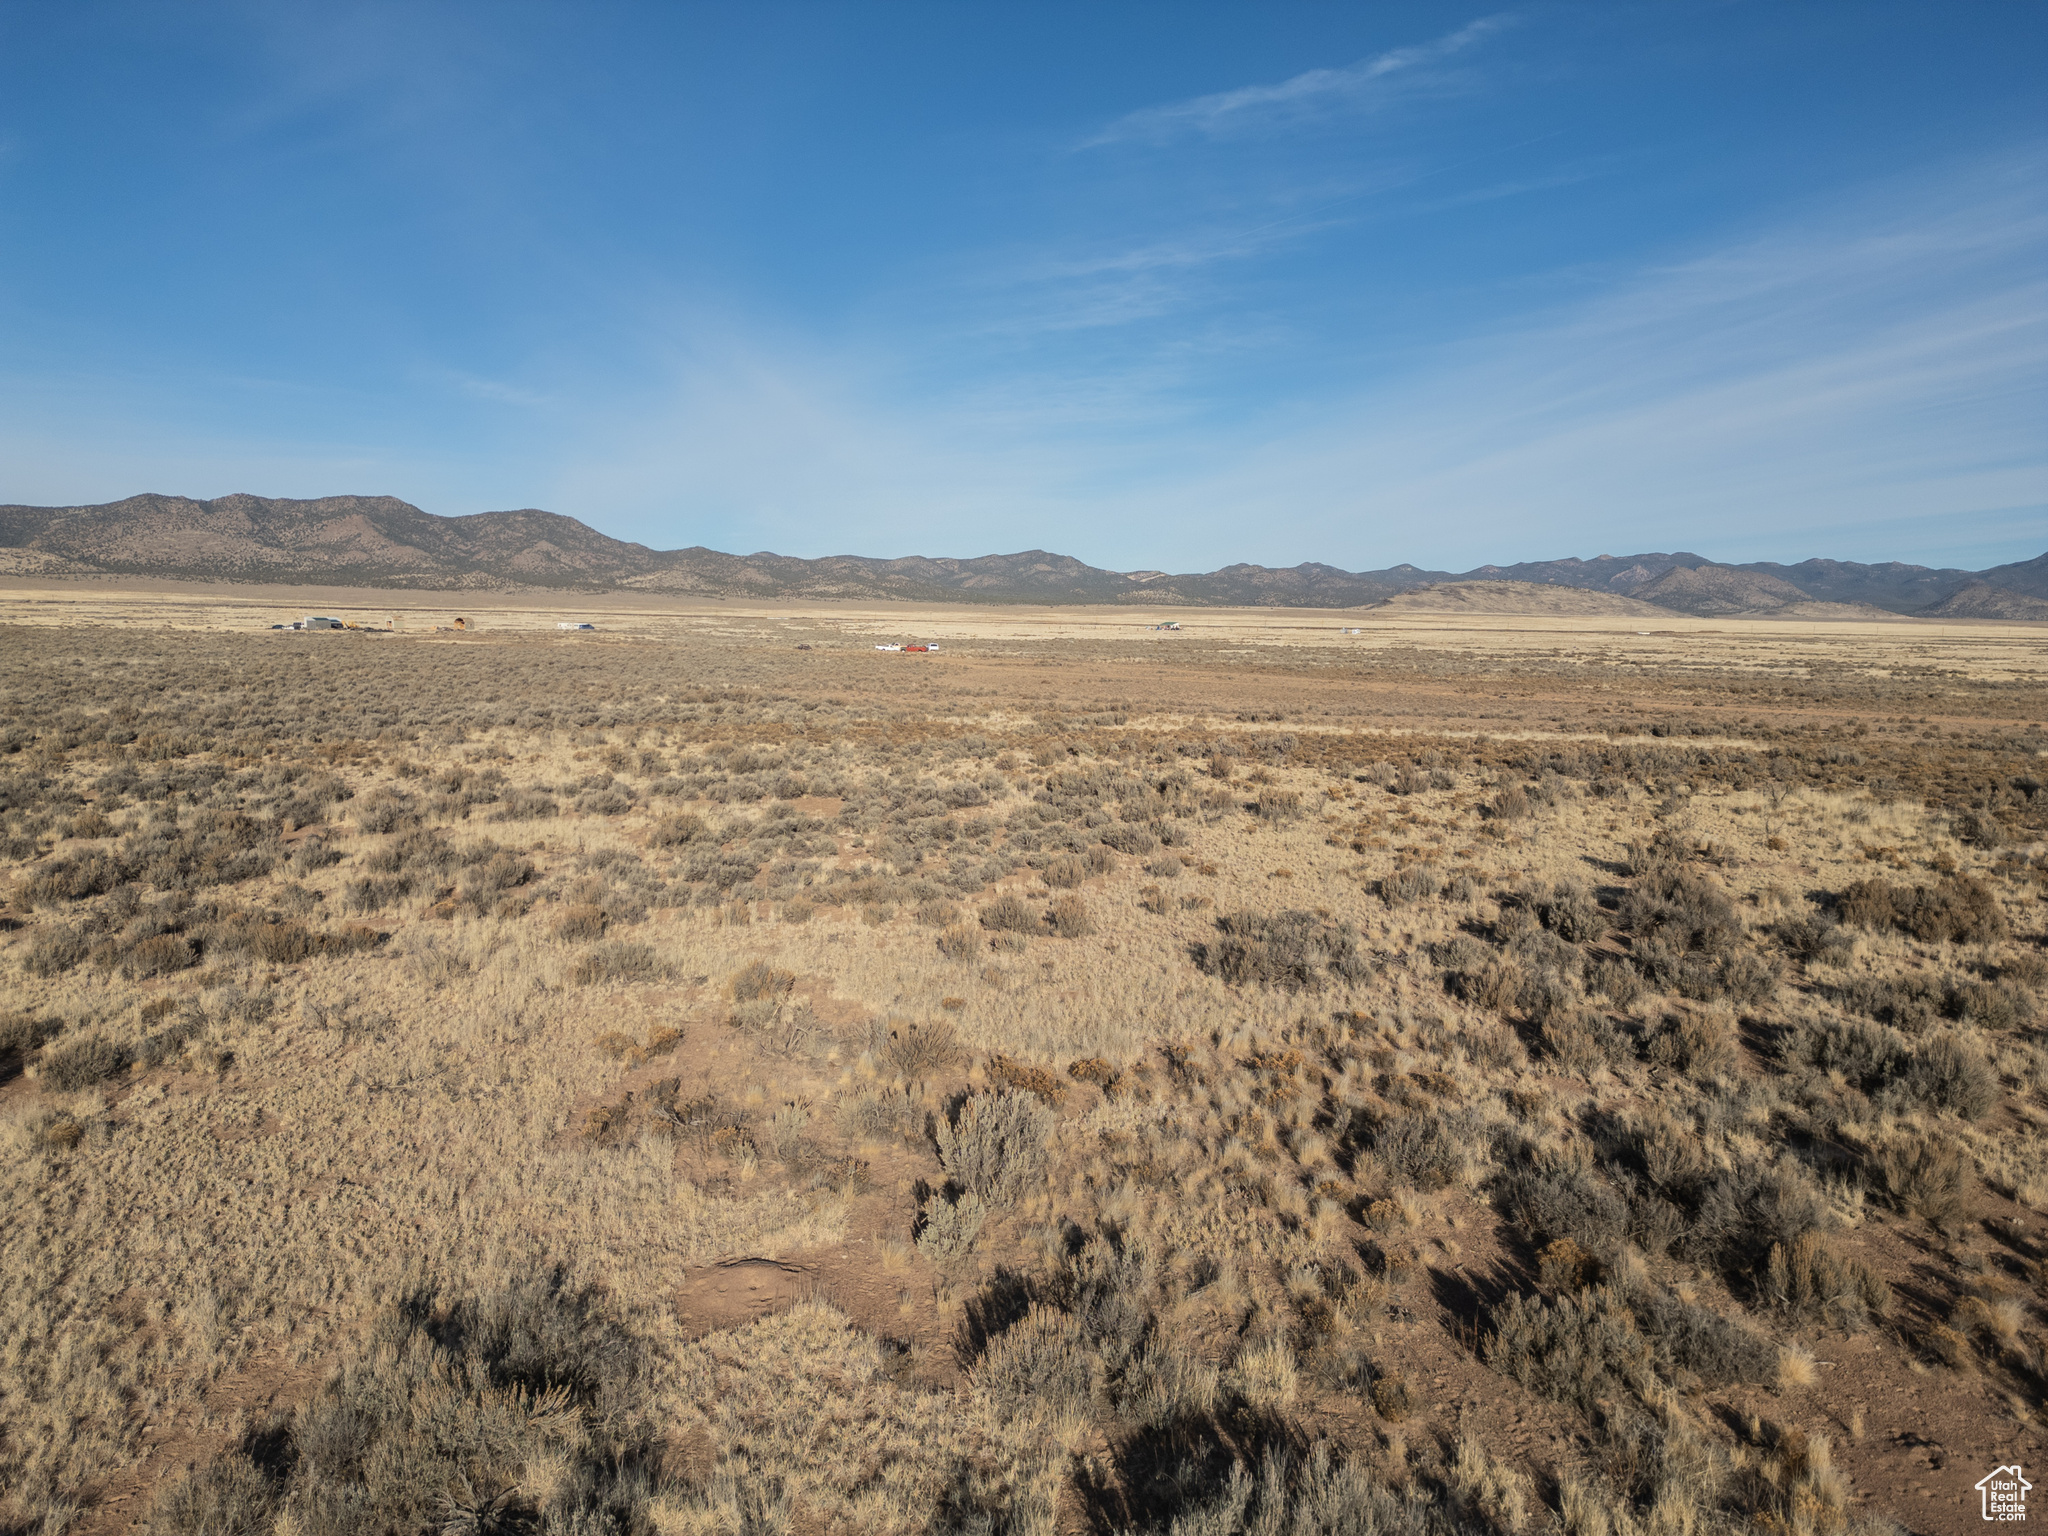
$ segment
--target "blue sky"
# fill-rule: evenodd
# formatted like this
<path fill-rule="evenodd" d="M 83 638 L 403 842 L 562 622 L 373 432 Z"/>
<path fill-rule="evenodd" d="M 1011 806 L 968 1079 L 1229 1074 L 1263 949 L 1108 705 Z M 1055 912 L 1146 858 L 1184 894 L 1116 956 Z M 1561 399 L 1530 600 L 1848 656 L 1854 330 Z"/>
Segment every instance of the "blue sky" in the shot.
<path fill-rule="evenodd" d="M 1320 560 L 1353 569 L 1688 548 L 1720 559 L 1831 557 L 1982 566 L 2048 549 L 2048 9 L 2036 4 L 1162 5 L 62 5 L 0 0 L 0 501 L 79 504 L 135 493 L 396 494 L 440 514 L 537 505 L 659 547 L 960 556 L 1041 546 L 1124 570 Z"/>

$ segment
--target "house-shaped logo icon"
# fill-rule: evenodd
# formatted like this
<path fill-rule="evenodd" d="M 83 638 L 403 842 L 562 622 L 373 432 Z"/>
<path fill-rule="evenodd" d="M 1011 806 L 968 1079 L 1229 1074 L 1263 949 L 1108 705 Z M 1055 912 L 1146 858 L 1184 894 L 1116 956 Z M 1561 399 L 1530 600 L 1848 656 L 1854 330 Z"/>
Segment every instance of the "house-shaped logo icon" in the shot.
<path fill-rule="evenodd" d="M 1982 1518 L 1986 1521 L 2010 1523 L 2024 1523 L 2026 1519 L 2025 1497 L 2032 1485 L 2023 1478 L 2021 1466 L 2017 1463 L 1996 1468 L 1975 1484 L 1982 1498 Z"/>

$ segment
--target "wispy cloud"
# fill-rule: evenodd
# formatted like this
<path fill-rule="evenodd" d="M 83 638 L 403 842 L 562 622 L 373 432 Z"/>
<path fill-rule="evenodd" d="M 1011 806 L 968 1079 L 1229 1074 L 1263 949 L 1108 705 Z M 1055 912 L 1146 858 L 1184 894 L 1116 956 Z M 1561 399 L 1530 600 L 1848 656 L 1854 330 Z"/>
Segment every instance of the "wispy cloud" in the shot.
<path fill-rule="evenodd" d="M 468 398 L 492 403 L 539 409 L 554 403 L 550 395 L 507 382 L 454 370 L 434 370 L 431 375 Z"/>
<path fill-rule="evenodd" d="M 2038 553 L 2048 516 L 2048 285 L 2039 276 L 2048 223 L 2034 190 L 2047 152 L 1872 189 L 1863 199 L 1630 273 L 1607 273 L 1587 296 L 1439 348 L 1424 362 L 1273 409 L 1248 410 L 1230 393 L 1229 337 L 1178 349 L 1058 349 L 945 380 L 926 373 L 917 349 L 948 350 L 943 326 L 916 343 L 896 329 L 832 349 L 790 331 L 696 309 L 648 320 L 666 350 L 624 393 L 562 384 L 561 448 L 547 503 L 659 546 L 695 542 L 797 553 L 982 553 L 1041 545 L 1121 568 L 1205 569 L 1236 560 L 1465 567 L 1485 560 L 1687 547 L 1720 558 L 1903 558 L 1976 565 Z"/>
<path fill-rule="evenodd" d="M 1427 43 L 1390 50 L 1347 67 L 1312 69 L 1275 84 L 1248 86 L 1142 109 L 1123 116 L 1083 143 L 1084 148 L 1127 142 L 1161 143 L 1184 136 L 1218 137 L 1259 131 L 1328 114 L 1378 105 L 1426 84 L 1432 68 L 1469 49 L 1509 24 L 1512 17 L 1499 15 L 1477 19 L 1454 32 Z"/>
<path fill-rule="evenodd" d="M 2048 536 L 2048 285 L 2037 275 L 2048 246 L 2048 218 L 2035 191 L 2044 156 L 2039 151 L 1968 174 L 1893 186 L 1790 227 L 1615 280 L 1604 294 L 1443 350 L 1430 368 L 1368 388 L 1297 429 L 1208 458 L 1199 475 L 1147 502 L 1177 508 L 1201 542 L 1221 552 L 1229 529 L 1267 528 L 1272 559 L 1310 556 L 1363 566 L 1406 560 L 1457 567 L 1484 560 L 1683 546 L 1726 557 L 1943 558 L 1943 550 L 1980 547 L 2031 514 L 2039 547 Z"/>

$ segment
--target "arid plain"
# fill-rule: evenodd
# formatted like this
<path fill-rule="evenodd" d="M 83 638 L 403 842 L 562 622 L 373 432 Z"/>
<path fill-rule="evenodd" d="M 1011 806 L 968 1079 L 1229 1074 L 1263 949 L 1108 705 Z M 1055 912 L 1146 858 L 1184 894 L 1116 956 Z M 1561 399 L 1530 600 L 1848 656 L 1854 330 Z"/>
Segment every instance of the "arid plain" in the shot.
<path fill-rule="evenodd" d="M 1944 1532 L 1976 1527 L 1979 1477 L 2041 1456 L 2048 1366 L 2047 629 L 2015 623 L 1700 620 L 1580 611 L 1171 611 L 823 605 L 50 582 L 0 592 L 1 1122 L 8 1185 L 0 1250 L 0 1518 L 34 1531 L 833 1531 Z M 396 625 L 395 633 L 271 631 L 307 612 Z"/>

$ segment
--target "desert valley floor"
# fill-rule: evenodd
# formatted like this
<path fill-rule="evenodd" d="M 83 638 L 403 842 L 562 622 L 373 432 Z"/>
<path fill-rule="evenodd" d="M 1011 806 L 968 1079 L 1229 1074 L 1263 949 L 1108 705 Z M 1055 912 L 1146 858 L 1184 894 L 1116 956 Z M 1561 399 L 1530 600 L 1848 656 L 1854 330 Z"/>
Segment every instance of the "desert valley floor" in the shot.
<path fill-rule="evenodd" d="M 48 582 L 0 591 L 0 1178 L 0 1530 L 95 1532 L 1007 1532 L 1824 1533 L 1979 1529 L 1983 1477 L 2040 1462 L 2048 1428 L 2048 627 L 2018 623 L 1718 621 L 1573 612 L 1184 611 L 797 605 Z M 396 627 L 307 634 L 269 628 L 312 612 Z"/>

